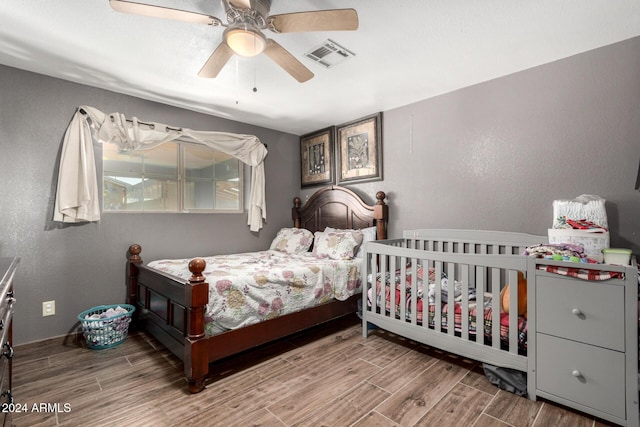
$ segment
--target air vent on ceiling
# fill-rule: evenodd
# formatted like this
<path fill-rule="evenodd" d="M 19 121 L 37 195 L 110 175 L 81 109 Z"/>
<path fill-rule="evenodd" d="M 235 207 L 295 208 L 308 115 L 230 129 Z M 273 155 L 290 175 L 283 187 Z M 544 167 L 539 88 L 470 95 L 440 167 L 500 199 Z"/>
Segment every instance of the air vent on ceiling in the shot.
<path fill-rule="evenodd" d="M 315 47 L 305 54 L 306 57 L 328 68 L 330 68 L 356 55 L 355 54 L 331 40 L 328 39 L 319 46 Z"/>

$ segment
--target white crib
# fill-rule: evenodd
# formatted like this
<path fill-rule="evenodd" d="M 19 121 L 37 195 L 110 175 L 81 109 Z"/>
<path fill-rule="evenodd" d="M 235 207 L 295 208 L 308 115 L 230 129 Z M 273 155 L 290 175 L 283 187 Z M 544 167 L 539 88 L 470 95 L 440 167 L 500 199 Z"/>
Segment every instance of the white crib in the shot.
<path fill-rule="evenodd" d="M 581 264 L 577 266 L 590 270 L 611 270 L 622 277 L 595 283 L 541 271 L 540 266 L 565 266 L 572 263 L 545 260 L 521 255 L 526 247 L 548 242 L 547 237 L 518 233 L 464 230 L 424 230 L 404 231 L 402 239 L 368 242 L 364 247 L 363 286 L 363 336 L 368 336 L 370 324 L 412 340 L 491 365 L 519 370 L 528 373 L 527 392 L 530 399 L 541 396 L 618 423 L 633 426 L 638 424 L 638 399 L 636 378 L 638 355 L 637 324 L 637 267 L 610 266 L 602 264 Z M 599 351 L 599 342 L 589 342 L 596 329 L 621 326 L 621 344 L 612 347 L 612 360 L 625 360 L 614 374 L 624 379 L 611 380 L 611 391 L 607 392 L 600 383 L 594 385 L 583 378 L 571 385 L 578 369 L 569 370 L 568 379 L 546 386 L 549 376 L 562 378 L 563 372 L 555 373 L 554 359 L 538 347 L 538 353 L 547 355 L 536 358 L 536 343 L 563 336 L 563 331 L 535 331 L 538 323 L 543 328 L 556 328 L 549 321 L 537 323 L 536 319 L 555 319 L 569 327 L 565 341 L 570 344 L 596 344 L 592 348 Z M 600 301 L 587 309 L 596 311 L 586 317 L 569 308 L 566 316 L 559 307 L 563 288 L 568 292 L 567 297 L 593 287 L 607 295 L 612 294 L 608 307 L 597 307 Z M 600 314 L 618 316 L 611 325 L 602 322 Z M 548 306 L 549 293 L 558 287 L 558 300 Z M 604 370 L 595 363 L 593 378 L 604 375 Z M 581 304 L 588 306 L 596 299 L 587 295 Z M 545 303 L 535 304 L 546 292 Z M 517 287 L 519 275 L 527 279 Z M 573 365 L 572 356 L 567 356 L 568 367 Z M 508 283 L 510 291 L 506 296 L 504 290 Z M 582 336 L 579 343 L 573 343 L 577 336 Z M 540 313 L 542 309 L 558 313 Z M 567 308 L 574 301 L 566 301 Z"/>

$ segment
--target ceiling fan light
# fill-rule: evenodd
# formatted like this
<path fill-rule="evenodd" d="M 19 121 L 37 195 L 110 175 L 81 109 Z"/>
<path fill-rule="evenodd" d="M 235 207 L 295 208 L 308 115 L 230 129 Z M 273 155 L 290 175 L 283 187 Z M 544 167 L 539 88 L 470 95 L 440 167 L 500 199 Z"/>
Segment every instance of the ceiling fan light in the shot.
<path fill-rule="evenodd" d="M 238 55 L 246 57 L 253 57 L 263 52 L 266 46 L 267 42 L 266 38 L 261 32 L 254 29 L 249 26 L 243 26 L 239 27 L 232 27 L 227 29 L 224 34 L 224 38 L 227 45 Z"/>

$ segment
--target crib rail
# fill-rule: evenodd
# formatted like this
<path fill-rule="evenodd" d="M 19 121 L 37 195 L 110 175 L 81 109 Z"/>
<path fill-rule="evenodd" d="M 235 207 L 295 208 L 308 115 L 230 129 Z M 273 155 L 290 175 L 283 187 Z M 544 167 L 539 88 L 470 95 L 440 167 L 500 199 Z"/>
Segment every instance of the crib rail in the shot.
<path fill-rule="evenodd" d="M 445 229 L 418 229 L 405 231 L 402 237 L 407 241 L 408 247 L 419 249 L 441 252 L 484 254 L 505 254 L 518 255 L 522 253 L 526 247 L 547 242 L 547 237 L 521 233 L 475 230 Z"/>
<path fill-rule="evenodd" d="M 476 360 L 527 371 L 525 349 L 519 336 L 523 320 L 516 309 L 509 309 L 509 314 L 501 314 L 501 292 L 509 282 L 508 308 L 518 308 L 518 273 L 527 274 L 527 258 L 516 254 L 525 248 L 515 244 L 487 243 L 488 239 L 459 239 L 446 229 L 440 237 L 432 232 L 424 239 L 419 231 L 404 233 L 406 238 L 366 243 L 364 251 L 366 264 L 363 268 L 363 323 L 370 323 L 420 342 L 450 351 Z M 527 245 L 539 240 L 533 236 L 527 236 Z M 368 334 L 365 326 L 362 333 Z"/>

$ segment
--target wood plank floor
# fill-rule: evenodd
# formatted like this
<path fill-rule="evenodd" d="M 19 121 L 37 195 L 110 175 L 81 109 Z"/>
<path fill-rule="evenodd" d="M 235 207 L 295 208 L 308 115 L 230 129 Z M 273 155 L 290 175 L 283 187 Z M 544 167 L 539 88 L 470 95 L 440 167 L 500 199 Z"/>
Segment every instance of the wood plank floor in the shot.
<path fill-rule="evenodd" d="M 362 337 L 360 321 L 352 316 L 259 348 L 216 365 L 217 376 L 208 381 L 206 390 L 193 396 L 188 393 L 181 362 L 154 339 L 141 332 L 132 331 L 125 342 L 117 347 L 101 351 L 90 350 L 72 338 L 57 339 L 20 346 L 15 349 L 13 385 L 14 401 L 27 411 L 13 414 L 16 426 L 328 426 L 541 426 L 608 426 L 592 418 L 543 401 L 534 402 L 500 390 L 488 382 L 477 364 L 398 337 L 383 331 L 375 331 L 366 339 Z"/>

